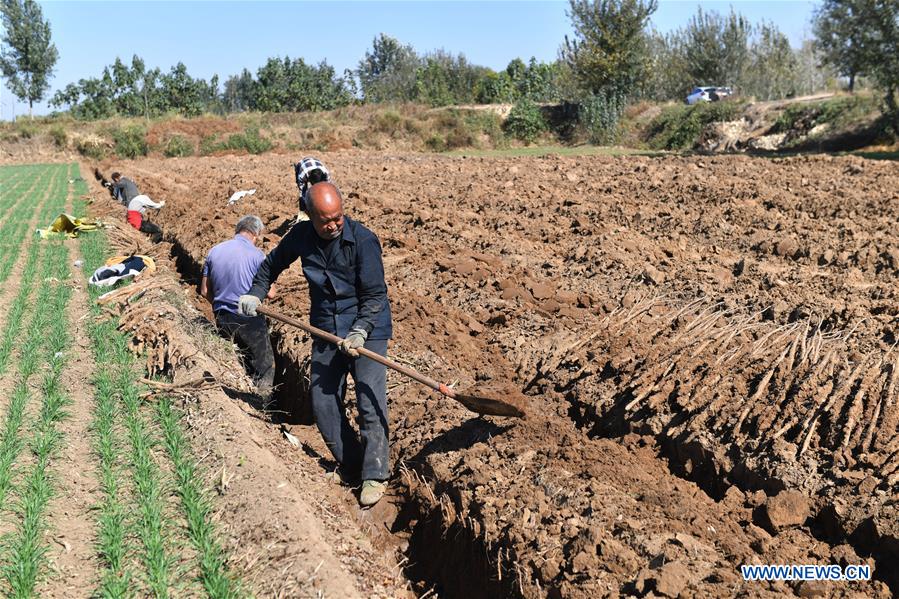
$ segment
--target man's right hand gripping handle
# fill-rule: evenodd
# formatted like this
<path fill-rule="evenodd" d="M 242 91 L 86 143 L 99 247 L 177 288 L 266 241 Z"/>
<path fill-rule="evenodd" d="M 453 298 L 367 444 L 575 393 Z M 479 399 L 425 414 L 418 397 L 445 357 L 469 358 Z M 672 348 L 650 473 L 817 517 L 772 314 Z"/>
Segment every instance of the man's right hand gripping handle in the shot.
<path fill-rule="evenodd" d="M 245 316 L 253 317 L 257 316 L 256 308 L 260 305 L 261 301 L 260 299 L 253 295 L 246 294 L 239 297 L 238 304 L 238 309 L 239 313 Z"/>

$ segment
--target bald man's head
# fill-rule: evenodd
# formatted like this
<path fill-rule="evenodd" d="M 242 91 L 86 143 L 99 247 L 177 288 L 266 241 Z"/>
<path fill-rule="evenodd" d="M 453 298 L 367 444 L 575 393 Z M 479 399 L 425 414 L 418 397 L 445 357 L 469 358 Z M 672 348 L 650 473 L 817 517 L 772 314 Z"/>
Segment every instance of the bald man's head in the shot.
<path fill-rule="evenodd" d="M 343 218 L 342 197 L 336 186 L 329 182 L 321 182 L 311 186 L 308 191 L 307 200 L 307 208 L 310 219 L 317 234 L 324 239 L 334 239 L 340 236 L 343 226 Z"/>

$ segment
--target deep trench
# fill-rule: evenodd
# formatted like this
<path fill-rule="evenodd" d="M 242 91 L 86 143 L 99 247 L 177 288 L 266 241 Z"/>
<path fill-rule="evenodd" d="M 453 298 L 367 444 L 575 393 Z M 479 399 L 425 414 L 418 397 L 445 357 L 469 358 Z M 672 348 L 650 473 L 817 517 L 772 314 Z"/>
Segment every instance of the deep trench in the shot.
<path fill-rule="evenodd" d="M 428 505 L 402 484 L 398 484 L 391 498 L 397 511 L 379 528 L 396 537 L 391 546 L 407 547 L 403 551 L 405 558 L 404 574 L 418 595 L 436 595 L 449 598 L 490 599 L 497 597 L 521 597 L 520 587 L 514 577 L 497 576 L 497 566 L 483 540 L 456 521 L 447 525 L 439 508 Z M 285 350 L 284 333 L 275 328 L 272 332 L 272 345 L 276 362 L 275 399 L 283 423 L 313 425 L 311 407 L 305 396 L 307 387 L 302 366 Z M 176 236 L 166 232 L 163 239 L 171 244 L 171 256 L 182 282 L 197 287 L 202 273 L 202 265 L 194 259 Z M 380 539 L 373 538 L 378 546 Z"/>
<path fill-rule="evenodd" d="M 659 453 L 663 457 L 671 474 L 694 483 L 715 502 L 722 501 L 728 488 L 733 485 L 744 492 L 764 491 L 769 497 L 789 488 L 789 483 L 778 478 L 767 476 L 747 466 L 737 447 L 730 447 L 727 455 L 734 467 L 728 469 L 699 441 L 687 439 L 687 432 L 679 437 L 667 436 L 666 430 L 681 423 L 676 418 L 660 431 L 655 431 L 638 413 L 628 417 L 624 408 L 633 398 L 633 393 L 619 389 L 612 409 L 601 412 L 592 405 L 581 403 L 570 385 L 553 388 L 557 392 L 563 394 L 569 403 L 569 417 L 592 438 L 621 439 L 625 434 L 634 433 L 653 438 Z M 853 529 L 849 529 L 839 514 L 830 506 L 824 506 L 808 518 L 809 531 L 816 539 L 832 546 L 849 544 L 861 558 L 871 557 L 876 561 L 872 579 L 881 581 L 888 585 L 892 594 L 899 596 L 899 569 L 895 568 L 899 561 L 899 537 L 878 535 L 871 515 Z M 607 370 L 602 376 L 610 377 L 615 375 Z"/>

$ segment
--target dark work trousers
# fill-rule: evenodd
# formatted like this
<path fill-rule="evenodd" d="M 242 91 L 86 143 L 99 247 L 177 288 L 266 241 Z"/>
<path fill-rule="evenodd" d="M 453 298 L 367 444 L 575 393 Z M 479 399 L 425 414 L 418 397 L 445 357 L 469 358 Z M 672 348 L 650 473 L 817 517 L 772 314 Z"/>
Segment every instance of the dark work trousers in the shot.
<path fill-rule="evenodd" d="M 140 231 L 149 234 L 152 240 L 157 244 L 162 238 L 162 234 L 161 230 L 158 226 L 153 223 L 149 221 L 144 217 L 141 222 Z"/>
<path fill-rule="evenodd" d="M 246 355 L 246 364 L 261 395 L 271 394 L 275 372 L 273 352 L 269 333 L 265 319 L 261 316 L 251 317 L 235 314 L 226 310 L 219 310 L 214 313 L 219 330 L 223 335 L 231 338 Z"/>
<path fill-rule="evenodd" d="M 352 358 L 342 353 L 335 344 L 317 340 L 312 343 L 311 366 L 311 385 L 310 394 L 316 423 L 326 443 L 336 460 L 348 474 L 354 475 L 361 470 L 361 479 L 386 481 L 389 475 L 388 418 L 386 391 L 386 367 L 365 357 Z M 350 425 L 344 408 L 347 374 L 351 375 L 355 383 L 361 442 Z M 364 343 L 365 348 L 386 357 L 388 340 L 369 340 Z"/>

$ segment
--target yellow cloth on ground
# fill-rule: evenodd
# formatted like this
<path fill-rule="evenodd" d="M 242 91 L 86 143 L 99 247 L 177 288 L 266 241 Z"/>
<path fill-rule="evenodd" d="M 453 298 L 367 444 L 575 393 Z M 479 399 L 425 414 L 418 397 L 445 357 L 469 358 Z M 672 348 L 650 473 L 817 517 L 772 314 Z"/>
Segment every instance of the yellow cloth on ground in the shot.
<path fill-rule="evenodd" d="M 62 236 L 71 237 L 77 237 L 80 232 L 85 231 L 94 230 L 100 227 L 100 222 L 81 218 L 77 218 L 65 213 L 61 213 L 53 222 L 50 226 L 44 229 L 37 229 L 37 234 L 43 239 Z"/>
<path fill-rule="evenodd" d="M 127 255 L 121 255 L 112 257 L 105 262 L 105 266 L 112 266 L 123 262 L 130 257 L 135 256 L 142 259 L 145 264 L 145 268 L 143 272 L 151 273 L 156 271 L 155 262 L 151 257 L 144 255 L 131 254 Z"/>

